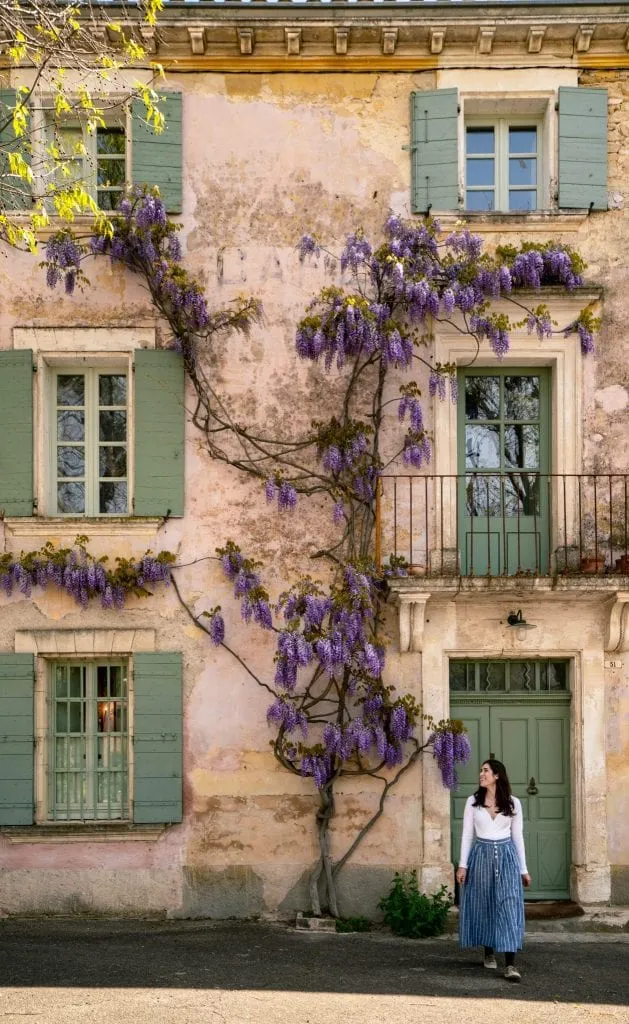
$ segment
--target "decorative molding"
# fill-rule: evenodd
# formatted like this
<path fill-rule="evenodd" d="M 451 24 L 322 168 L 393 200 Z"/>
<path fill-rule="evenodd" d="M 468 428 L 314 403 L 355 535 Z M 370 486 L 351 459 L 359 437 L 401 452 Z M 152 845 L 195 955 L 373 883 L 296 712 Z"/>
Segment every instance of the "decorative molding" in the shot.
<path fill-rule="evenodd" d="M 349 37 L 350 29 L 347 27 L 336 27 L 334 30 L 334 39 L 335 53 L 339 55 L 345 55 L 348 53 Z"/>
<path fill-rule="evenodd" d="M 166 830 L 166 825 L 133 825 L 120 822 L 115 824 L 89 823 L 37 825 L 29 826 L 11 826 L 0 829 L 0 834 L 12 844 L 29 844 L 88 843 L 114 843 L 124 841 L 157 841 Z"/>
<path fill-rule="evenodd" d="M 496 31 L 495 27 L 485 26 L 481 26 L 478 31 L 477 44 L 478 53 L 486 55 L 491 54 Z"/>
<path fill-rule="evenodd" d="M 575 38 L 575 49 L 577 53 L 586 53 L 590 48 L 591 41 L 594 33 L 594 27 L 581 25 L 577 31 Z"/>
<path fill-rule="evenodd" d="M 148 53 L 155 54 L 157 51 L 156 33 L 153 27 L 142 26 L 139 30 L 140 36 L 144 47 Z"/>
<path fill-rule="evenodd" d="M 628 28 L 625 34 L 624 40 L 625 44 L 625 48 L 628 52 L 629 50 L 629 28 Z"/>
<path fill-rule="evenodd" d="M 255 34 L 253 28 L 239 28 L 237 31 L 240 53 L 244 56 L 253 54 L 255 43 Z"/>
<path fill-rule="evenodd" d="M 629 650 L 629 634 L 627 617 L 629 609 L 629 591 L 617 591 L 609 610 L 609 617 L 607 627 L 605 646 L 605 651 L 609 653 L 621 653 Z"/>
<path fill-rule="evenodd" d="M 420 594 L 396 594 L 396 601 L 398 605 L 399 627 L 399 645 L 401 653 L 413 653 L 422 651 L 425 622 L 426 607 L 431 593 L 425 592 Z"/>
<path fill-rule="evenodd" d="M 299 55 L 301 51 L 302 33 L 301 28 L 293 29 L 285 28 L 284 31 L 285 35 L 286 51 L 287 55 Z"/>
<path fill-rule="evenodd" d="M 15 653 L 31 653 L 38 656 L 83 656 L 128 655 L 140 652 L 152 652 L 156 650 L 155 629 L 117 629 L 84 629 L 16 630 L 14 638 Z"/>
<path fill-rule="evenodd" d="M 434 54 L 440 54 L 443 50 L 446 32 L 445 28 L 433 28 L 430 32 L 430 51 Z"/>
<path fill-rule="evenodd" d="M 203 27 L 196 26 L 192 27 L 188 27 L 188 33 L 190 41 L 190 46 L 192 54 L 203 54 L 205 51 L 205 30 Z"/>
<path fill-rule="evenodd" d="M 546 32 L 546 26 L 531 26 L 529 29 L 527 39 L 527 47 L 529 53 L 540 53 L 542 49 L 544 39 Z"/>
<path fill-rule="evenodd" d="M 397 45 L 399 31 L 397 27 L 393 28 L 382 28 L 381 41 L 382 53 L 386 55 L 391 55 L 395 53 Z"/>
<path fill-rule="evenodd" d="M 87 534 L 91 539 L 104 537 L 109 539 L 143 537 L 154 539 L 163 521 L 155 517 L 147 518 L 106 518 L 92 519 L 88 518 L 20 517 L 8 517 L 3 521 L 8 535 L 25 539 L 31 537 L 39 541 L 58 538 L 64 541 L 73 541 L 77 534 Z"/>

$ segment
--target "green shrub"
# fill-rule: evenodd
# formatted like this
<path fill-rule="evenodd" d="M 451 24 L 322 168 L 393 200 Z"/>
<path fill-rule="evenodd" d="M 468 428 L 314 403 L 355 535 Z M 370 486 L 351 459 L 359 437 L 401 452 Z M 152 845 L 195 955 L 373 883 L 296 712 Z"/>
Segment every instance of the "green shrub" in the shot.
<path fill-rule="evenodd" d="M 379 902 L 379 907 L 384 913 L 384 921 L 396 935 L 412 938 L 421 938 L 439 935 L 444 932 L 448 910 L 453 901 L 452 896 L 448 891 L 446 886 L 442 886 L 435 894 L 427 895 L 419 891 L 416 870 L 407 875 L 396 873 L 389 894 Z"/>
<path fill-rule="evenodd" d="M 360 916 L 345 918 L 336 918 L 336 931 L 341 933 L 358 932 L 366 932 L 371 931 L 372 923 L 367 917 Z"/>

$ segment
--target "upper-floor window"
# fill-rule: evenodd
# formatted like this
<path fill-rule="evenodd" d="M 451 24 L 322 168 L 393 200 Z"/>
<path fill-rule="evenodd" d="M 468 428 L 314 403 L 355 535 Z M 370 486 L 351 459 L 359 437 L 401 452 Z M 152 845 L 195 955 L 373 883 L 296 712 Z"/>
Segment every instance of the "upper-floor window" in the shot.
<path fill-rule="evenodd" d="M 467 211 L 471 213 L 526 213 L 538 210 L 606 210 L 608 204 L 607 181 L 607 118 L 608 96 L 606 88 L 562 87 L 527 94 L 501 93 L 464 93 L 453 87 L 412 93 L 411 128 L 412 211 L 418 214 Z"/>
<path fill-rule="evenodd" d="M 126 112 L 120 109 L 117 113 L 108 115 L 107 124 L 89 131 L 86 123 L 70 120 L 60 125 L 57 117 L 50 111 L 45 112 L 46 139 L 48 163 L 57 163 L 58 170 L 50 169 L 58 186 L 73 180 L 81 181 L 96 201 L 100 209 L 105 211 L 117 209 L 129 183 L 128 176 Z"/>
<path fill-rule="evenodd" d="M 533 122 L 522 122 L 506 119 L 500 119 L 493 122 L 465 122 L 465 209 L 471 211 L 514 211 L 527 212 L 541 208 L 539 189 L 539 173 L 541 166 L 541 126 Z"/>
<path fill-rule="evenodd" d="M 128 378 L 125 370 L 102 372 L 96 368 L 80 370 L 64 368 L 54 374 L 53 472 L 51 476 L 54 481 L 53 514 L 72 515 L 125 515 L 129 510 L 128 475 Z"/>

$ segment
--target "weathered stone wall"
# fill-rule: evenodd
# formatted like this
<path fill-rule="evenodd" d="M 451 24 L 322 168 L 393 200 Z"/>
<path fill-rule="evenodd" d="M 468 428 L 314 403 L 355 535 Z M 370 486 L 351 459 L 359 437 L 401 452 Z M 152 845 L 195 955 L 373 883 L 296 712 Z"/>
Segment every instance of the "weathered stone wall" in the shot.
<path fill-rule="evenodd" d="M 182 221 L 187 266 L 201 277 L 215 306 L 244 293 L 262 297 L 267 322 L 247 339 L 229 339 L 215 369 L 218 382 L 245 413 L 272 429 L 300 430 L 330 404 L 330 384 L 321 372 L 297 362 L 293 348 L 295 323 L 314 292 L 331 279 L 322 264 L 301 266 L 294 247 L 303 231 L 313 231 L 330 249 L 339 249 L 346 234 L 359 226 L 376 235 L 389 209 L 409 215 L 409 91 L 439 86 L 436 74 L 279 74 L 184 75 L 184 210 Z M 13 651 L 15 629 L 155 627 L 159 650 L 183 649 L 185 668 L 185 819 L 157 841 L 12 845 L 0 836 L 0 907 L 11 912 L 93 910 L 225 916 L 291 912 L 306 905 L 306 873 L 315 856 L 313 785 L 282 773 L 272 758 L 265 718 L 268 699 L 223 650 L 216 652 L 181 612 L 172 591 L 130 603 L 125 612 L 78 611 L 68 598 L 51 592 L 31 599 L 0 597 L 0 651 Z M 175 550 L 181 563 L 203 559 L 229 536 L 267 563 L 269 584 L 276 595 L 296 564 L 303 568 L 329 525 L 329 509 L 316 501 L 289 519 L 265 507 L 260 489 L 204 455 L 202 440 L 189 425 L 186 440 L 186 518 L 170 521 L 151 538 L 124 533 L 95 539 L 92 548 L 112 555 L 143 551 L 147 545 Z M 587 278 L 605 286 L 604 323 L 596 356 L 585 361 L 586 466 L 627 472 L 627 280 L 624 251 L 627 214 L 619 197 L 614 211 L 585 218 L 531 219 L 512 224 L 473 225 L 487 234 L 488 242 L 557 236 L 581 249 L 591 265 Z M 447 802 L 432 762 L 409 773 L 388 803 L 388 809 L 341 877 L 342 912 L 372 913 L 395 868 L 447 862 Z M 0 265 L 0 347 L 11 347 L 13 326 L 151 326 L 155 321 L 145 293 L 127 274 L 103 264 L 89 267 L 91 287 L 75 298 L 47 292 L 34 258 L 13 254 Z M 629 690 L 625 668 L 605 675 L 609 693 L 607 743 L 609 854 L 619 896 L 628 887 Z M 272 649 L 267 639 L 242 624 L 215 561 L 198 561 L 179 573 L 182 590 L 197 607 L 223 605 L 230 641 L 266 679 L 272 676 Z M 587 84 L 605 84 L 610 90 L 610 185 L 620 195 L 625 187 L 629 131 L 629 76 L 587 75 Z M 339 853 L 376 804 L 376 790 L 349 783 L 341 794 L 333 847 Z M 397 654 L 393 642 L 389 664 L 390 681 L 421 699 L 421 657 Z M 566 607 L 546 602 L 547 645 L 561 649 Z M 31 550 L 42 542 L 14 521 L 4 540 L 12 550 Z M 504 610 L 493 605 L 473 621 L 484 643 L 493 643 L 492 620 Z M 66 529 L 55 523 L 53 539 L 69 541 L 86 527 L 76 523 Z M 602 627 L 598 610 L 585 631 L 596 635 L 602 672 Z M 430 787 L 439 813 L 422 815 L 422 788 Z M 572 615 L 594 615 L 574 603 Z"/>

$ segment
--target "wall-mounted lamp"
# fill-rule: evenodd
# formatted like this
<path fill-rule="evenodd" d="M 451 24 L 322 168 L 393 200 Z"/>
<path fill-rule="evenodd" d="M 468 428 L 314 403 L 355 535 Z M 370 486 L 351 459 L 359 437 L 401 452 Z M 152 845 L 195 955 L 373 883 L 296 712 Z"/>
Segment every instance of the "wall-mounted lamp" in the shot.
<path fill-rule="evenodd" d="M 508 627 L 518 630 L 518 636 L 520 636 L 520 631 L 531 630 L 536 628 L 536 625 L 529 623 L 523 618 L 521 608 L 517 612 L 511 611 L 507 618 Z"/>

